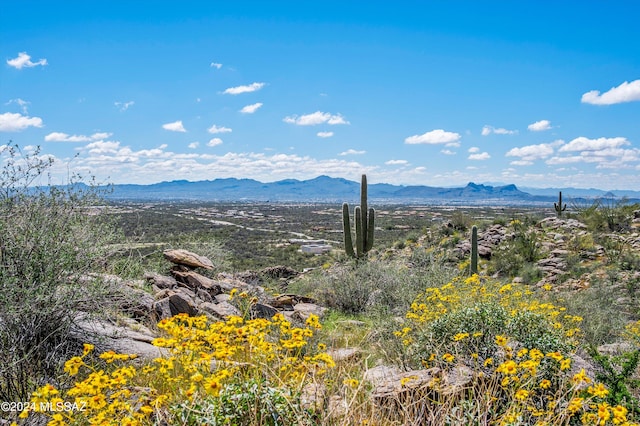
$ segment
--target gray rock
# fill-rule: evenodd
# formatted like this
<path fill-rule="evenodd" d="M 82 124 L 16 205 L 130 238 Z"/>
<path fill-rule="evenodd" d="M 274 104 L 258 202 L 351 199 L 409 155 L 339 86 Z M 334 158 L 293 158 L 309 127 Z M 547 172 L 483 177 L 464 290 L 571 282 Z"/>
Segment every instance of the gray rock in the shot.
<path fill-rule="evenodd" d="M 206 269 L 213 270 L 213 263 L 207 258 L 203 256 L 198 255 L 192 252 L 183 249 L 179 249 L 171 250 L 172 249 L 163 251 L 164 257 L 171 262 L 178 265 L 183 265 L 191 267 L 200 267 Z"/>
<path fill-rule="evenodd" d="M 257 318 L 272 319 L 274 315 L 278 314 L 278 310 L 272 306 L 267 304 L 257 303 L 252 305 L 251 309 L 252 317 Z"/>
<path fill-rule="evenodd" d="M 216 303 L 218 304 L 207 302 L 199 304 L 198 309 L 201 311 L 214 317 L 218 319 L 225 319 L 230 316 L 240 316 L 241 312 L 234 306 L 227 302 Z"/>
<path fill-rule="evenodd" d="M 177 281 L 172 277 L 159 274 L 155 273 L 148 273 L 143 276 L 149 283 L 156 286 L 160 289 L 171 289 L 177 285 Z"/>
<path fill-rule="evenodd" d="M 306 321 L 312 314 L 322 318 L 327 308 L 318 305 L 313 303 L 298 303 L 293 307 L 294 311 L 294 315 L 301 319 L 302 321 Z"/>

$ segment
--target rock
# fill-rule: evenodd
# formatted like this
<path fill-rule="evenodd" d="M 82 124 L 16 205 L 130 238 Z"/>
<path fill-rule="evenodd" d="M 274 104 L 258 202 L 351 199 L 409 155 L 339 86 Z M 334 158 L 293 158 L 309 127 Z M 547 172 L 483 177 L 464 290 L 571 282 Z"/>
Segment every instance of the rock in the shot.
<path fill-rule="evenodd" d="M 161 275 L 156 273 L 148 273 L 143 276 L 149 283 L 156 286 L 160 289 L 171 289 L 177 285 L 177 281 L 173 277 Z"/>
<path fill-rule="evenodd" d="M 240 316 L 241 312 L 234 306 L 227 302 L 216 303 L 204 302 L 198 306 L 199 310 L 214 317 L 218 319 L 225 319 L 230 316 Z"/>
<path fill-rule="evenodd" d="M 437 367 L 433 367 L 425 370 L 418 370 L 399 373 L 385 379 L 377 384 L 373 390 L 371 396 L 377 405 L 385 407 L 403 406 L 404 404 L 418 401 L 421 396 L 420 394 L 427 390 L 442 373 L 441 369 Z"/>
<path fill-rule="evenodd" d="M 326 352 L 332 357 L 335 362 L 340 362 L 354 359 L 359 357 L 362 351 L 358 348 L 339 348 L 335 349 L 331 349 Z"/>
<path fill-rule="evenodd" d="M 160 320 L 170 318 L 173 316 L 170 303 L 169 297 L 166 297 L 159 300 L 154 303 L 153 308 L 155 314 L 156 320 Z"/>
<path fill-rule="evenodd" d="M 290 278 L 295 277 L 299 275 L 298 271 L 286 266 L 280 266 L 269 267 L 262 270 L 261 274 L 273 279 L 286 278 Z"/>
<path fill-rule="evenodd" d="M 318 411 L 323 409 L 326 396 L 326 386 L 322 383 L 318 383 L 312 382 L 304 386 L 301 392 L 300 401 L 301 404 L 304 409 Z"/>
<path fill-rule="evenodd" d="M 443 395 L 453 395 L 463 390 L 473 381 L 474 373 L 472 369 L 466 366 L 458 366 L 446 371 L 443 374 L 441 386 L 438 390 L 439 393 Z"/>
<path fill-rule="evenodd" d="M 274 297 L 270 302 L 269 300 L 269 304 L 277 308 L 282 309 L 293 309 L 293 306 L 300 303 L 315 303 L 316 300 L 308 297 L 291 294 L 285 294 Z"/>
<path fill-rule="evenodd" d="M 185 313 L 191 316 L 197 315 L 197 311 L 195 306 L 193 300 L 183 293 L 174 293 L 174 294 L 159 300 L 153 304 L 153 310 L 158 320 L 168 318 L 181 313 Z"/>
<path fill-rule="evenodd" d="M 97 347 L 97 352 L 103 352 L 111 350 L 118 353 L 127 354 L 137 354 L 141 359 L 150 360 L 165 355 L 169 352 L 165 349 L 154 346 L 151 343 L 157 336 L 148 329 L 132 320 L 126 321 L 124 325 L 116 325 L 106 320 L 100 319 L 91 319 L 88 315 L 80 313 L 77 317 L 74 328 L 71 332 L 71 335 L 85 342 L 93 344 Z"/>
<path fill-rule="evenodd" d="M 332 424 L 337 424 L 339 419 L 344 418 L 348 413 L 349 409 L 348 405 L 347 400 L 339 395 L 331 395 L 328 402 L 327 412 L 327 416 Z"/>
<path fill-rule="evenodd" d="M 251 310 L 252 318 L 256 318 L 271 319 L 278 313 L 278 310 L 272 306 L 265 304 L 260 303 L 256 303 L 252 305 Z"/>
<path fill-rule="evenodd" d="M 309 318 L 311 314 L 318 316 L 319 318 L 323 317 L 325 312 L 327 308 L 318 305 L 313 303 L 298 303 L 293 307 L 294 311 L 294 316 L 297 316 L 300 320 L 305 321 Z"/>
<path fill-rule="evenodd" d="M 197 289 L 196 291 L 196 295 L 197 299 L 198 299 L 205 302 L 214 302 L 214 298 L 210 293 L 203 289 Z"/>
<path fill-rule="evenodd" d="M 117 289 L 117 291 L 120 295 L 118 306 L 119 310 L 126 314 L 131 315 L 137 318 L 144 318 L 149 317 L 153 310 L 154 297 L 142 289 L 130 287 L 124 284 Z"/>
<path fill-rule="evenodd" d="M 231 300 L 231 296 L 222 292 L 214 297 L 214 303 L 216 303 L 227 302 Z"/>
<path fill-rule="evenodd" d="M 172 273 L 176 279 L 178 281 L 185 284 L 193 289 L 204 289 L 213 297 L 221 292 L 222 290 L 221 286 L 214 280 L 197 273 L 194 271 L 172 271 Z"/>
<path fill-rule="evenodd" d="M 370 369 L 366 370 L 362 379 L 370 383 L 375 387 L 384 382 L 402 373 L 400 369 L 394 366 L 379 365 Z"/>
<path fill-rule="evenodd" d="M 189 315 L 189 316 L 193 316 L 197 314 L 197 311 L 193 299 L 187 296 L 183 293 L 177 293 L 169 297 L 172 314 L 176 315 L 180 313 L 185 313 Z"/>
<path fill-rule="evenodd" d="M 626 342 L 618 342 L 616 343 L 606 344 L 602 345 L 597 348 L 598 353 L 605 355 L 614 356 L 621 355 L 625 353 L 631 352 L 635 349 L 632 343 Z"/>
<path fill-rule="evenodd" d="M 199 267 L 210 270 L 213 270 L 213 263 L 207 258 L 203 256 L 198 255 L 192 252 L 182 249 L 178 249 L 172 250 L 170 249 L 163 252 L 164 257 L 171 262 L 178 265 L 183 265 L 191 267 Z"/>

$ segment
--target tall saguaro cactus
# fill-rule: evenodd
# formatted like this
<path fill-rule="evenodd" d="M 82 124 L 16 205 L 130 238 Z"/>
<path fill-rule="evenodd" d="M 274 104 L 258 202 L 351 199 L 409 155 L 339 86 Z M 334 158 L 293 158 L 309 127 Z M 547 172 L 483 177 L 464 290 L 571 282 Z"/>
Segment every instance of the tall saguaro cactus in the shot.
<path fill-rule="evenodd" d="M 361 183 L 361 199 L 360 206 L 356 206 L 354 210 L 354 216 L 356 243 L 355 246 L 353 244 L 348 203 L 344 203 L 342 208 L 345 251 L 349 256 L 358 259 L 363 258 L 373 245 L 375 224 L 375 210 L 367 207 L 367 181 L 366 176 L 363 173 Z"/>
<path fill-rule="evenodd" d="M 567 207 L 566 202 L 563 206 L 562 201 L 562 193 L 560 190 L 558 199 L 558 203 L 554 203 L 554 208 L 556 212 L 557 217 L 561 217 L 562 216 L 562 212 L 566 210 Z"/>
<path fill-rule="evenodd" d="M 471 249 L 470 268 L 471 274 L 478 274 L 478 239 L 477 226 L 473 225 L 471 232 Z"/>

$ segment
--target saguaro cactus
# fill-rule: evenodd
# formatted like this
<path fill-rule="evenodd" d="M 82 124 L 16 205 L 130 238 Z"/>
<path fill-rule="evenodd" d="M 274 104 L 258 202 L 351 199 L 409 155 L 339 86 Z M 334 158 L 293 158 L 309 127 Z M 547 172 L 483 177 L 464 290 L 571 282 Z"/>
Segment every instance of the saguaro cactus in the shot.
<path fill-rule="evenodd" d="M 356 206 L 354 210 L 354 216 L 356 243 L 354 247 L 352 237 L 348 203 L 343 203 L 343 224 L 345 251 L 348 255 L 356 259 L 363 258 L 373 245 L 375 224 L 375 210 L 372 208 L 367 209 L 367 182 L 366 175 L 362 175 L 361 186 L 361 199 L 360 206 Z"/>
<path fill-rule="evenodd" d="M 473 225 L 471 232 L 471 249 L 470 268 L 471 274 L 478 274 L 478 241 L 477 226 Z"/>
<path fill-rule="evenodd" d="M 557 217 L 561 217 L 562 216 L 562 212 L 566 210 L 567 206 L 566 204 L 562 205 L 562 193 L 560 190 L 558 199 L 558 203 L 554 203 L 554 208 L 556 212 Z"/>

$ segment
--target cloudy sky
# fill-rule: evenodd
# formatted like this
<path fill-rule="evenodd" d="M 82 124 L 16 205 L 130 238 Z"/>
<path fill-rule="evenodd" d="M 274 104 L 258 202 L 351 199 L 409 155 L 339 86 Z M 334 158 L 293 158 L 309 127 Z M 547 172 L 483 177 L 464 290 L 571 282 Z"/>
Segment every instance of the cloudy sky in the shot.
<path fill-rule="evenodd" d="M 335 1 L 311 2 L 299 1 L 37 1 L 25 0 L 3 3 L 0 24 L 0 146 L 13 141 L 28 151 L 39 144 L 44 155 L 53 156 L 62 177 L 72 170 L 112 183 L 150 183 L 177 179 L 198 180 L 232 177 L 273 181 L 287 178 L 308 179 L 322 174 L 356 180 L 365 172 L 371 182 L 449 186 L 477 183 L 512 183 L 533 188 L 566 186 L 640 190 L 640 1 Z"/>

